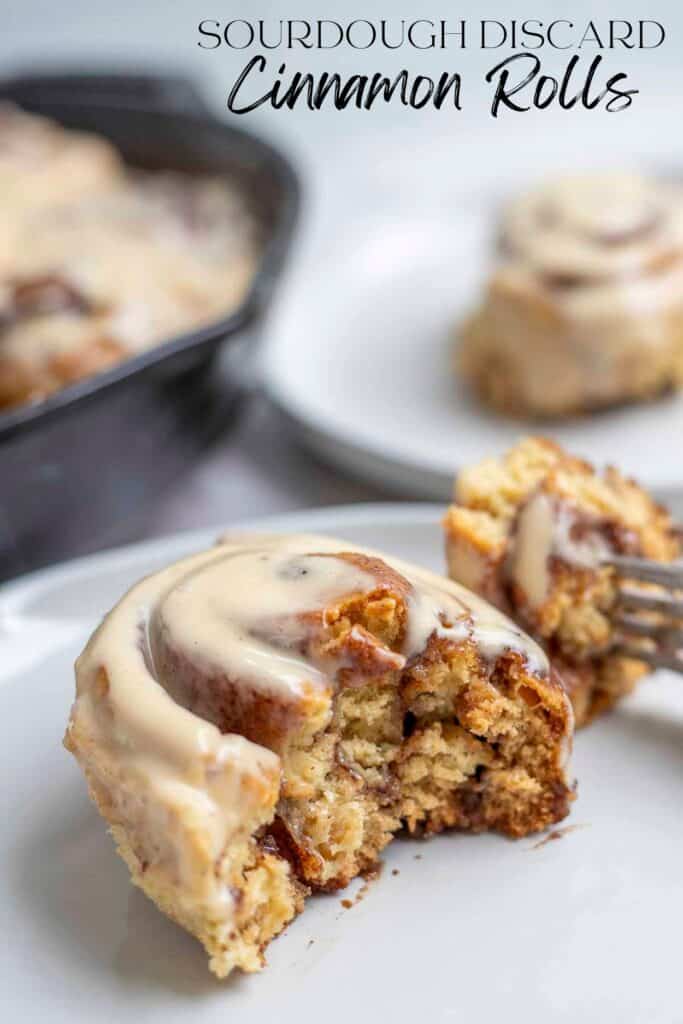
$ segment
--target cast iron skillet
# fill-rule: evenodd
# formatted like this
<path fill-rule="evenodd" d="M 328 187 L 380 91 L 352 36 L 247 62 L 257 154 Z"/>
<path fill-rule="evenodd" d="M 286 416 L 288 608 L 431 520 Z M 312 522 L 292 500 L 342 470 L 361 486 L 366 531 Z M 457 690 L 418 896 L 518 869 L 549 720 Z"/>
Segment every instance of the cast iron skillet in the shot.
<path fill-rule="evenodd" d="M 262 259 L 249 292 L 238 310 L 209 327 L 179 336 L 110 370 L 66 388 L 43 401 L 0 414 L 0 580 L 75 553 L 83 553 L 135 534 L 134 519 L 145 503 L 178 474 L 224 425 L 236 397 L 236 379 L 223 355 L 217 368 L 219 349 L 230 346 L 228 363 L 247 357 L 287 252 L 298 211 L 299 191 L 297 176 L 285 158 L 264 142 L 209 115 L 202 100 L 190 83 L 177 78 L 113 74 L 67 74 L 16 78 L 0 82 L 0 100 L 8 99 L 71 127 L 95 131 L 111 140 L 131 165 L 223 174 L 238 182 L 261 228 L 264 244 Z"/>

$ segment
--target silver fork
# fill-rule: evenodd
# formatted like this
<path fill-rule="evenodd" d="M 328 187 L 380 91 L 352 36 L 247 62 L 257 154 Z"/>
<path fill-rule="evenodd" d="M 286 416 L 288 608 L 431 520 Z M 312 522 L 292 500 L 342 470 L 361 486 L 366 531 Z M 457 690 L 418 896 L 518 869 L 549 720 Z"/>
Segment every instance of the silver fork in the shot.
<path fill-rule="evenodd" d="M 644 662 L 655 668 L 664 668 L 683 673 L 683 559 L 673 563 L 661 563 L 646 559 L 623 556 L 612 556 L 602 560 L 601 564 L 614 570 L 618 578 L 618 602 L 612 619 L 617 630 L 615 652 Z M 657 589 L 648 589 L 640 584 L 656 585 Z"/>

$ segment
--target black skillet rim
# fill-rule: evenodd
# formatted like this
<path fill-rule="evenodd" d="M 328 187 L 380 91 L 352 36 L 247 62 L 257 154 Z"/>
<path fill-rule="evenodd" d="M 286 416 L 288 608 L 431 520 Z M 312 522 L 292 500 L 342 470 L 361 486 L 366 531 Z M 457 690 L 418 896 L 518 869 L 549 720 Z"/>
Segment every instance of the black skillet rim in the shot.
<path fill-rule="evenodd" d="M 247 293 L 240 306 L 229 315 L 193 331 L 176 336 L 103 372 L 63 388 L 39 402 L 26 404 L 0 415 L 0 444 L 69 412 L 133 377 L 191 350 L 214 347 L 250 323 L 258 314 L 270 295 L 276 278 L 282 269 L 300 209 L 301 193 L 299 178 L 290 161 L 278 150 L 268 142 L 250 132 L 209 115 L 162 110 L 146 107 L 141 110 L 147 116 L 184 123 L 188 131 L 217 128 L 234 137 L 238 137 L 270 167 L 283 184 L 283 199 L 274 225 L 264 245 L 259 265 Z M 0 98 L 5 87 L 13 85 L 11 78 L 0 82 Z M 85 101 L 78 106 L 89 107 Z M 108 106 L 100 101 L 95 105 Z"/>

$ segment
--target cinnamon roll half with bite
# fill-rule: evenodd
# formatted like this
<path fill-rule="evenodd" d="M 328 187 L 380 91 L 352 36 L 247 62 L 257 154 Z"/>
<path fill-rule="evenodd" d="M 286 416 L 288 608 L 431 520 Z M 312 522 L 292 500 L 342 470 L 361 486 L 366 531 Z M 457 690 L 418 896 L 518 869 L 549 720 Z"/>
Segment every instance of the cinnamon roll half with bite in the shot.
<path fill-rule="evenodd" d="M 577 725 L 584 724 L 632 690 L 637 680 L 649 670 L 643 662 L 623 657 L 615 652 L 616 635 L 611 616 L 618 597 L 615 571 L 601 564 L 610 554 L 630 555 L 668 562 L 681 556 L 681 542 L 668 513 L 635 483 L 610 466 L 600 475 L 587 463 L 564 452 L 556 443 L 538 437 L 524 440 L 499 459 L 492 458 L 460 472 L 455 487 L 455 500 L 444 520 L 449 576 L 494 602 L 541 642 L 573 701 Z"/>
<path fill-rule="evenodd" d="M 250 972 L 262 966 L 264 946 L 302 909 L 304 895 L 312 891 L 337 889 L 371 866 L 398 829 L 432 834 L 449 827 L 521 836 L 557 822 L 567 814 L 574 790 L 566 773 L 573 726 L 572 707 L 540 648 L 499 612 L 460 586 L 398 560 L 321 536 L 230 538 L 216 548 L 180 562 L 136 585 L 103 621 L 76 664 L 77 694 L 64 742 L 85 770 L 92 798 L 107 821 L 135 884 L 205 945 L 213 972 L 224 977 L 236 966 Z"/>
<path fill-rule="evenodd" d="M 458 368 L 483 401 L 504 413 L 537 417 L 566 416 L 629 401 L 651 399 L 683 383 L 683 191 L 679 186 L 635 176 L 593 176 L 563 179 L 541 186 L 513 202 L 503 217 L 499 259 L 481 306 L 464 326 L 458 349 Z"/>

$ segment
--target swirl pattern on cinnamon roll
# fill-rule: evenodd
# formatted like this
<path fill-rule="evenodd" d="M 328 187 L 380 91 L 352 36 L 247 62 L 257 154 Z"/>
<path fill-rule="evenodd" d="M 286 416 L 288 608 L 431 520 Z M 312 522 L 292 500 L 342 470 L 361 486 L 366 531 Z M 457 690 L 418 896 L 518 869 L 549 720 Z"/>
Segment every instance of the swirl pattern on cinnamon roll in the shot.
<path fill-rule="evenodd" d="M 109 824 L 134 880 L 161 908 L 204 942 L 215 974 L 259 969 L 263 948 L 301 908 L 307 891 L 339 888 L 372 864 L 397 830 L 436 832 L 448 827 L 478 830 L 493 828 L 518 837 L 564 818 L 574 793 L 565 773 L 573 722 L 570 704 L 540 648 L 500 613 L 464 588 L 400 561 L 319 536 L 237 538 L 172 566 L 135 586 L 104 620 L 76 664 L 77 692 L 65 742 L 84 768 L 92 797 Z"/>
<path fill-rule="evenodd" d="M 503 412 L 536 416 L 568 415 L 624 402 L 652 398 L 683 383 L 683 190 L 678 186 L 634 176 L 593 176 L 560 180 L 535 189 L 512 204 L 503 217 L 499 263 L 489 283 L 482 306 L 465 325 L 459 351 L 459 367 L 481 398 Z"/>

